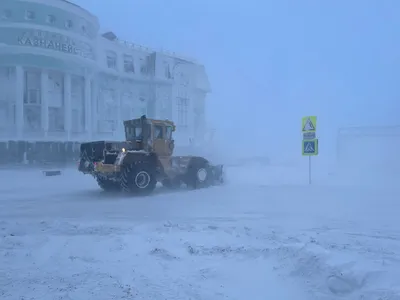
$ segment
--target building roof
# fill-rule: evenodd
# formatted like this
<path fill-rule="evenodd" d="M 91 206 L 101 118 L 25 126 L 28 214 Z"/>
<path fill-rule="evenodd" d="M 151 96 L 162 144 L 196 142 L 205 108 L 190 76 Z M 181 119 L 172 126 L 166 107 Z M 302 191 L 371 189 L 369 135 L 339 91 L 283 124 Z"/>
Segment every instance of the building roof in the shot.
<path fill-rule="evenodd" d="M 119 44 L 130 49 L 146 52 L 150 53 L 153 52 L 157 52 L 164 55 L 168 56 L 172 58 L 192 63 L 197 63 L 196 59 L 179 54 L 175 52 L 162 49 L 151 48 L 146 46 L 137 44 L 133 42 L 129 42 L 121 39 L 112 31 L 107 31 L 103 33 L 102 32 L 101 36 L 106 39 L 112 42 L 118 43 Z"/>
<path fill-rule="evenodd" d="M 58 0 L 64 2 L 70 5 L 75 6 L 75 7 L 80 9 L 90 15 L 94 17 L 95 17 L 91 12 L 81 6 L 80 6 L 73 2 L 68 0 Z"/>
<path fill-rule="evenodd" d="M 66 0 L 60 0 L 66 2 L 70 4 L 80 8 L 83 9 L 82 7 L 70 1 Z"/>

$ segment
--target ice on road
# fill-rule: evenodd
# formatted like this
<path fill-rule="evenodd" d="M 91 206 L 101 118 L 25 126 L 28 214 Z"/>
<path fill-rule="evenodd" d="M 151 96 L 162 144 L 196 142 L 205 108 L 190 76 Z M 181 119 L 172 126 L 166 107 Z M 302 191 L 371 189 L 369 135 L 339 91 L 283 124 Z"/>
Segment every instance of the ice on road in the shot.
<path fill-rule="evenodd" d="M 320 180 L 310 187 L 304 183 L 304 173 L 288 168 L 244 166 L 228 168 L 228 184 L 203 190 L 173 192 L 160 189 L 152 196 L 142 198 L 108 194 L 101 191 L 91 177 L 84 176 L 73 170 L 66 170 L 61 176 L 45 177 L 37 170 L 0 171 L 1 184 L 0 191 L 0 298 L 9 300 L 20 299 L 71 299 L 75 300 L 144 299 L 202 299 L 273 300 L 333 299 L 400 300 L 400 229 L 398 217 L 399 188 L 382 184 L 352 185 L 345 180 Z"/>

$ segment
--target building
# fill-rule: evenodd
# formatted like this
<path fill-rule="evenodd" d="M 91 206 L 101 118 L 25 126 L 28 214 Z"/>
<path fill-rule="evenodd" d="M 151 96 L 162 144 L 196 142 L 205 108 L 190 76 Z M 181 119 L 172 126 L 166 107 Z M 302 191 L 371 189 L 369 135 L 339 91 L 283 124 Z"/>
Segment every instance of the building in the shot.
<path fill-rule="evenodd" d="M 0 5 L 0 134 L 2 139 L 25 140 L 58 140 L 79 141 L 95 139 L 123 139 L 122 120 L 138 117 L 145 113 L 148 117 L 171 119 L 177 124 L 176 140 L 178 144 L 186 144 L 191 139 L 202 140 L 205 130 L 205 98 L 210 89 L 205 67 L 191 60 L 169 53 L 154 50 L 119 40 L 113 32 L 99 33 L 99 20 L 88 11 L 70 2 L 63 0 L 1 0 Z"/>

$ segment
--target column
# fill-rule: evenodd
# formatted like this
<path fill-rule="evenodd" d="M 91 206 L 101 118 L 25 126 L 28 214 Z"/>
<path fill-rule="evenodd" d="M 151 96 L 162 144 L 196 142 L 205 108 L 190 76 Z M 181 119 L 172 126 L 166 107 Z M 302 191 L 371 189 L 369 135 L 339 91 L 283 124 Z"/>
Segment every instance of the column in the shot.
<path fill-rule="evenodd" d="M 174 97 L 173 90 L 172 86 L 168 86 L 166 90 L 168 95 L 167 108 L 168 115 L 168 119 L 173 120 L 171 121 L 176 122 L 175 115 L 174 116 L 174 111 L 173 109 L 175 108 L 174 103 Z"/>
<path fill-rule="evenodd" d="M 49 111 L 48 82 L 48 73 L 46 70 L 42 70 L 41 75 L 41 126 L 45 137 L 47 136 L 49 127 Z"/>
<path fill-rule="evenodd" d="M 20 66 L 16 66 L 15 89 L 15 119 L 17 139 L 21 139 L 23 135 L 24 123 L 24 93 L 25 89 L 24 82 L 24 69 Z"/>
<path fill-rule="evenodd" d="M 200 122 L 201 130 L 201 134 L 202 142 L 206 141 L 205 140 L 205 134 L 207 129 L 206 114 L 206 93 L 202 93 L 200 97 L 201 105 L 201 112 L 202 110 L 201 119 L 201 124 Z"/>
<path fill-rule="evenodd" d="M 148 113 L 149 117 L 157 119 L 161 119 L 160 118 L 159 108 L 156 101 L 157 94 L 156 87 L 156 85 L 152 82 L 149 83 L 148 92 L 148 100 L 147 105 Z"/>
<path fill-rule="evenodd" d="M 85 75 L 84 80 L 84 93 L 85 113 L 85 131 L 88 139 L 91 139 L 92 135 L 92 122 L 91 118 L 92 114 L 92 103 L 91 94 L 92 96 L 91 87 L 91 78 L 89 75 Z"/>
<path fill-rule="evenodd" d="M 67 137 L 67 141 L 69 141 L 71 136 L 71 115 L 72 111 L 71 100 L 71 75 L 65 72 L 64 77 L 64 129 Z"/>
<path fill-rule="evenodd" d="M 195 146 L 196 140 L 195 141 L 194 122 L 194 117 L 195 113 L 194 109 L 195 109 L 193 98 L 193 95 L 188 92 L 187 93 L 189 97 L 187 100 L 187 108 L 186 106 L 187 112 L 187 132 L 186 134 L 189 141 L 192 146 Z"/>
<path fill-rule="evenodd" d="M 116 127 L 116 131 L 115 136 L 119 139 L 121 139 L 124 133 L 123 119 L 122 115 L 122 111 L 123 105 L 122 106 L 123 96 L 123 92 L 122 94 L 120 89 L 123 87 L 120 85 L 118 85 L 116 90 L 114 91 L 115 95 L 115 99 L 117 102 L 117 106 Z"/>
<path fill-rule="evenodd" d="M 171 102 L 170 100 L 171 106 L 171 113 L 172 121 L 176 124 L 174 125 L 178 126 L 178 114 L 177 105 L 178 87 L 175 81 L 171 87 Z"/>
<path fill-rule="evenodd" d="M 97 80 L 92 82 L 92 97 L 91 106 L 92 128 L 93 134 L 96 135 L 98 134 L 98 114 L 97 110 L 98 104 L 99 85 L 97 81 Z"/>

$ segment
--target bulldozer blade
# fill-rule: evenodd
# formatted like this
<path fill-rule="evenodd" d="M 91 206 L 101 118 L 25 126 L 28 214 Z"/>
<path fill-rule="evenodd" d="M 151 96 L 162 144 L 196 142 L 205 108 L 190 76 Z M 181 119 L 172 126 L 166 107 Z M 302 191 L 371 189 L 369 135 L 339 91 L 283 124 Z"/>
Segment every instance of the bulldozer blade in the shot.
<path fill-rule="evenodd" d="M 224 169 L 223 165 L 216 165 L 212 167 L 213 177 L 214 182 L 218 184 L 219 183 L 223 183 L 224 181 Z"/>

